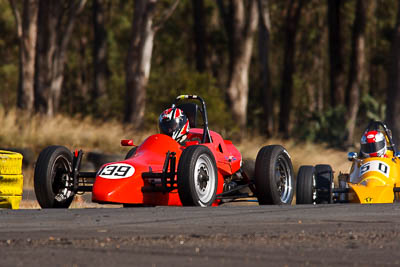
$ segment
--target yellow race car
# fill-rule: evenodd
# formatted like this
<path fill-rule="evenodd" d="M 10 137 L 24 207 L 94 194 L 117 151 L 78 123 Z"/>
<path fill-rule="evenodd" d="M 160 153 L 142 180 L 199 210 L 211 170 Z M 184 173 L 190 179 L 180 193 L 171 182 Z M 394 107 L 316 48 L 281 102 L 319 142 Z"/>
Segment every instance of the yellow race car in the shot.
<path fill-rule="evenodd" d="M 340 173 L 338 177 L 339 182 L 337 188 L 334 187 L 332 168 L 328 165 L 305 166 L 301 166 L 298 172 L 297 181 L 297 189 L 296 204 L 346 203 L 359 203 L 363 204 L 382 203 L 392 203 L 400 198 L 400 154 L 397 150 L 393 141 L 391 132 L 387 127 L 385 123 L 378 121 L 372 121 L 367 127 L 361 140 L 361 149 L 360 153 L 352 152 L 348 152 L 348 160 L 353 162 L 349 173 Z"/>
<path fill-rule="evenodd" d="M 7 208 L 18 209 L 20 202 L 22 198 L 23 185 L 22 164 L 22 155 L 18 153 L 8 151 L 0 150 L 0 208 Z"/>

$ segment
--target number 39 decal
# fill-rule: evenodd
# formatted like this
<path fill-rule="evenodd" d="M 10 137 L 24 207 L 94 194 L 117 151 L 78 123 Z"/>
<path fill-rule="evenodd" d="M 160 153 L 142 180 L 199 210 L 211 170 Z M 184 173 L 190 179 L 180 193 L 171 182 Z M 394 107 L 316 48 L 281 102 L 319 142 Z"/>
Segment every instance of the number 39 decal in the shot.
<path fill-rule="evenodd" d="M 366 173 L 371 171 L 375 171 L 379 172 L 383 174 L 387 177 L 389 177 L 390 169 L 389 165 L 383 162 L 379 161 L 369 161 L 361 166 L 360 169 L 360 175 L 362 175 Z"/>
<path fill-rule="evenodd" d="M 135 172 L 135 168 L 131 165 L 122 163 L 117 163 L 119 164 L 114 164 L 108 165 L 105 167 L 100 171 L 98 176 L 108 179 L 119 179 L 131 177 L 134 173 Z"/>

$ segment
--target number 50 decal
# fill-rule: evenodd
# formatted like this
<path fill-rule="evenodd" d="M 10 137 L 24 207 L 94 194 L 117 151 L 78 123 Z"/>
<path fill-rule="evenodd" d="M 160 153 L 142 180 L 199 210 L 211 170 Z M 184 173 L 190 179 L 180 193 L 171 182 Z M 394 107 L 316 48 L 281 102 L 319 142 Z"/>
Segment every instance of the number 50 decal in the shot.
<path fill-rule="evenodd" d="M 131 177 L 134 173 L 135 172 L 135 168 L 131 165 L 122 163 L 117 163 L 119 164 L 114 164 L 108 165 L 101 170 L 98 176 L 108 179 L 119 179 Z"/>
<path fill-rule="evenodd" d="M 383 174 L 387 177 L 389 177 L 390 170 L 390 166 L 387 164 L 381 161 L 369 161 L 361 166 L 360 169 L 360 175 L 362 175 L 366 173 L 371 171 L 375 171 L 379 172 Z"/>

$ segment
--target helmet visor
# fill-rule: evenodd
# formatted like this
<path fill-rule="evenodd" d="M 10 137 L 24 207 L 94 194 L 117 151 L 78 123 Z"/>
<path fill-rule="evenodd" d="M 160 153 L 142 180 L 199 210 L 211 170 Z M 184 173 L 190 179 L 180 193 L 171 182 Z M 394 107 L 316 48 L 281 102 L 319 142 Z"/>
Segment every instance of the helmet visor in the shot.
<path fill-rule="evenodd" d="M 385 142 L 383 139 L 382 141 L 371 143 L 369 143 L 361 144 L 361 150 L 365 153 L 369 153 L 367 154 L 374 153 L 375 153 L 379 151 L 385 147 Z"/>
<path fill-rule="evenodd" d="M 160 132 L 167 135 L 172 136 L 174 132 L 175 132 L 179 125 L 179 118 L 170 120 L 166 118 L 167 119 L 164 119 L 160 120 L 159 124 Z"/>

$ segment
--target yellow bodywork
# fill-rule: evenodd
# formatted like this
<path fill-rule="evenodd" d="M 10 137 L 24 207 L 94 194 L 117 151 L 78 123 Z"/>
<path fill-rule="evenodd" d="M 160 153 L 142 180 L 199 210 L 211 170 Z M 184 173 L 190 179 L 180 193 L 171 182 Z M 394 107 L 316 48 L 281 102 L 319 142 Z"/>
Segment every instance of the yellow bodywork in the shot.
<path fill-rule="evenodd" d="M 22 198 L 23 182 L 22 167 L 22 155 L 18 153 L 0 150 L 0 208 L 5 208 L 18 209 L 20 202 Z"/>
<path fill-rule="evenodd" d="M 347 185 L 350 189 L 348 196 L 348 201 L 354 203 L 368 204 L 377 203 L 392 203 L 397 199 L 399 199 L 399 193 L 394 193 L 393 188 L 399 186 L 400 186 L 400 158 L 394 157 L 392 152 L 388 150 L 387 157 L 374 157 L 354 160 L 347 183 Z"/>

